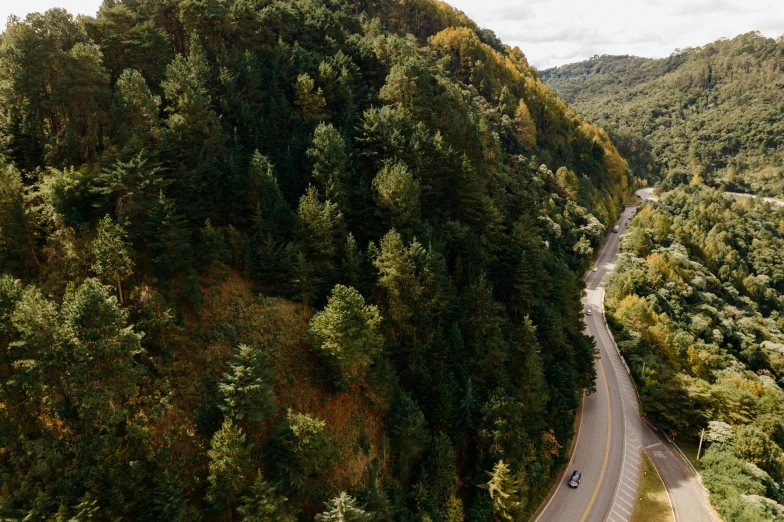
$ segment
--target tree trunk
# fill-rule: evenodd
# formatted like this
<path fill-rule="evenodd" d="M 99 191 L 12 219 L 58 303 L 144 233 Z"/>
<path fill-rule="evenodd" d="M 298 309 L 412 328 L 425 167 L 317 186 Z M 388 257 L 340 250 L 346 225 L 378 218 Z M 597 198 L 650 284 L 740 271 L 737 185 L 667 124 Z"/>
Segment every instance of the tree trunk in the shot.
<path fill-rule="evenodd" d="M 118 291 L 121 307 L 124 303 L 123 300 L 123 295 L 122 290 L 121 281 L 122 280 L 118 279 Z"/>

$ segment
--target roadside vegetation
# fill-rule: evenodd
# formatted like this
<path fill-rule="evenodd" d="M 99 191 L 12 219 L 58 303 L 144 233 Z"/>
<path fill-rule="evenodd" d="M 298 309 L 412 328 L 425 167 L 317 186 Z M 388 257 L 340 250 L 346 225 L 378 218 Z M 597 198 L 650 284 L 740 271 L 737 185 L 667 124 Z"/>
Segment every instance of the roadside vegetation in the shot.
<path fill-rule="evenodd" d="M 645 204 L 632 222 L 623 239 L 615 271 L 607 280 L 606 306 L 617 344 L 631 367 L 645 412 L 660 426 L 680 438 L 697 439 L 703 427 L 707 431 L 701 462 L 704 482 L 718 511 L 729 521 L 784 520 L 784 394 L 781 387 L 784 377 L 784 209 L 747 198 L 731 198 L 704 185 L 696 175 L 690 184 L 664 194 L 658 203 Z"/>

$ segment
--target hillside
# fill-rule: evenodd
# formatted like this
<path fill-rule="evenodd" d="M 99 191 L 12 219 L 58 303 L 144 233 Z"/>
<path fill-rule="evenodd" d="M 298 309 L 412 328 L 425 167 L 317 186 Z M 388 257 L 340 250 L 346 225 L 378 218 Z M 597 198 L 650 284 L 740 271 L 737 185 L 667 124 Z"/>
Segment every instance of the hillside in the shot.
<path fill-rule="evenodd" d="M 579 397 L 595 380 L 593 340 L 583 334 L 580 277 L 636 181 L 604 131 L 572 110 L 542 82 L 523 54 L 439 1 L 239 0 L 107 0 L 95 17 L 73 17 L 60 8 L 10 21 L 0 41 L 0 518 L 11 520 L 183 521 L 204 520 L 333 520 L 336 512 L 350 512 L 352 520 L 441 521 L 523 520 L 536 508 L 566 456 Z"/>
<path fill-rule="evenodd" d="M 621 136 L 619 147 L 640 176 L 648 170 L 652 179 L 666 178 L 670 187 L 688 180 L 698 173 L 706 182 L 732 190 L 781 196 L 784 192 L 784 40 L 775 41 L 751 32 L 729 40 L 723 39 L 702 47 L 678 50 L 667 58 L 654 60 L 627 56 L 598 56 L 587 61 L 541 71 L 542 78 L 579 111 Z M 643 138 L 648 146 L 637 140 Z"/>
<path fill-rule="evenodd" d="M 740 522 L 763 520 L 784 521 L 784 261 L 784 208 L 748 198 L 734 198 L 695 182 L 664 194 L 658 203 L 647 203 L 632 221 L 622 241 L 623 252 L 606 284 L 608 316 L 619 348 L 631 368 L 646 415 L 664 429 L 677 434 L 677 440 L 699 440 L 701 429 L 706 428 L 702 478 L 712 502 L 725 519 Z"/>

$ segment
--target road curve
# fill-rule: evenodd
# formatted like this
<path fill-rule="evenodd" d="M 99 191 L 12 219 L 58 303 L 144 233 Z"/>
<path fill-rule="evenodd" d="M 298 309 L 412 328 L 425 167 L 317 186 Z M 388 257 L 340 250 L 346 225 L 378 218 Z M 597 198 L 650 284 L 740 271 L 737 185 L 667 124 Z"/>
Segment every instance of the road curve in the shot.
<path fill-rule="evenodd" d="M 660 472 L 670 495 L 675 522 L 715 522 L 704 490 L 695 474 L 681 457 L 677 455 L 664 437 L 642 419 L 634 386 L 605 322 L 603 311 L 603 277 L 614 268 L 621 236 L 634 212 L 634 207 L 626 207 L 618 222 L 622 233 L 610 233 L 597 260 L 598 272 L 588 272 L 585 278 L 587 289 L 584 305 L 593 313 L 585 316 L 587 325 L 586 332 L 594 337 L 599 355 L 596 364 L 597 377 L 595 393 L 584 397 L 580 415 L 577 436 L 570 461 L 549 499 L 534 517 L 534 522 L 575 522 L 628 521 L 634 508 L 641 462 L 641 451 L 644 446 Z M 580 486 L 573 490 L 567 483 L 574 469 L 583 473 Z M 650 199 L 650 191 L 639 194 L 644 199 Z"/>

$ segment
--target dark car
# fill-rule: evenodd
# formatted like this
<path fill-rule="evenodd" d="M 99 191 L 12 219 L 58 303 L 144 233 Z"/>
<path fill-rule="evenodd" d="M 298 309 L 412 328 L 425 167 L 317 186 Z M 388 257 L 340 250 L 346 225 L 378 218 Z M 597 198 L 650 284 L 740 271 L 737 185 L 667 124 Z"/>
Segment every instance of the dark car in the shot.
<path fill-rule="evenodd" d="M 581 472 L 575 470 L 572 475 L 569 482 L 569 486 L 573 488 L 577 488 L 581 480 Z"/>

